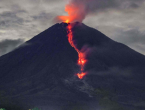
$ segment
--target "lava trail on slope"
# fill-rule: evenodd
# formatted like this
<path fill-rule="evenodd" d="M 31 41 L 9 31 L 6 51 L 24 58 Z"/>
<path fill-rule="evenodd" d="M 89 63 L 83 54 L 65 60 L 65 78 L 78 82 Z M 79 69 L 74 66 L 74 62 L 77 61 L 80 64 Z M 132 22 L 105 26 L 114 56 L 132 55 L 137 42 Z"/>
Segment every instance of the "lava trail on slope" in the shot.
<path fill-rule="evenodd" d="M 81 51 L 77 49 L 73 41 L 73 37 L 72 26 L 69 22 L 67 27 L 68 31 L 68 40 L 71 46 L 77 51 L 78 55 L 78 62 L 77 62 L 80 67 L 80 72 L 76 74 L 80 80 L 81 79 L 87 74 L 84 72 L 84 66 L 87 61 L 85 58 L 85 56 Z M 66 20 L 66 22 L 67 22 L 67 21 Z"/>

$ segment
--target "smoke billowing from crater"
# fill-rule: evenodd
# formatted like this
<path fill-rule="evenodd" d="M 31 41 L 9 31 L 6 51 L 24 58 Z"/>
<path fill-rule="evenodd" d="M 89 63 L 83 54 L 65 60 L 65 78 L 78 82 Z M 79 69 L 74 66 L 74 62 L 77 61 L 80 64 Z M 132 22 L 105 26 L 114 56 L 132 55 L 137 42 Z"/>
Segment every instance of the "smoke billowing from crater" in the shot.
<path fill-rule="evenodd" d="M 130 8 L 135 9 L 137 8 L 145 1 L 143 0 L 114 0 L 109 1 L 105 0 L 70 0 L 68 4 L 65 6 L 65 10 L 68 14 L 68 16 L 58 16 L 54 19 L 57 21 L 59 21 L 69 23 L 79 21 L 77 22 L 82 22 L 85 18 L 87 15 L 96 14 L 99 12 L 103 12 L 109 10 L 113 10 L 130 9 Z"/>
<path fill-rule="evenodd" d="M 58 16 L 55 18 L 59 21 L 66 22 L 67 23 L 76 22 L 77 21 L 82 22 L 85 18 L 86 14 L 87 16 L 86 9 L 86 8 L 84 4 L 79 3 L 75 2 L 72 0 L 69 2 L 70 3 L 65 6 L 65 10 L 68 14 L 68 16 Z"/>

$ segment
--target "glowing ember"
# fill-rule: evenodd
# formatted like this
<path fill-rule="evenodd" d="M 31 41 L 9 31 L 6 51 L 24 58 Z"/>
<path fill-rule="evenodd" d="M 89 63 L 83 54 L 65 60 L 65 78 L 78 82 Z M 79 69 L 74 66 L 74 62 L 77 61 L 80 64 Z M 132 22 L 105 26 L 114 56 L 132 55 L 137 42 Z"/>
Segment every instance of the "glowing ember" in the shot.
<path fill-rule="evenodd" d="M 87 61 L 85 58 L 85 55 L 78 50 L 74 44 L 73 41 L 72 27 L 71 24 L 68 24 L 67 29 L 68 27 L 68 40 L 71 46 L 75 48 L 74 49 L 78 52 L 78 58 L 79 56 L 78 62 L 78 66 L 79 64 L 81 68 L 81 72 L 77 74 L 78 78 L 81 79 L 87 74 L 83 72 L 84 70 L 84 66 Z"/>
<path fill-rule="evenodd" d="M 67 23 L 69 23 L 69 20 L 64 21 Z"/>
<path fill-rule="evenodd" d="M 82 22 L 82 21 L 85 17 L 86 15 L 84 9 L 85 11 L 85 9 L 84 5 L 80 5 L 82 4 L 78 5 L 72 3 L 70 3 L 65 6 L 65 10 L 68 14 L 68 16 L 58 16 L 57 18 L 61 21 L 66 22 L 64 23 L 69 23 L 77 21 Z"/>
<path fill-rule="evenodd" d="M 82 72 L 81 74 L 79 73 L 77 74 L 78 78 L 82 79 L 82 78 L 87 74 Z"/>
<path fill-rule="evenodd" d="M 79 57 L 78 64 L 80 65 L 84 65 L 85 64 L 87 60 L 85 58 L 84 54 L 78 51 Z"/>

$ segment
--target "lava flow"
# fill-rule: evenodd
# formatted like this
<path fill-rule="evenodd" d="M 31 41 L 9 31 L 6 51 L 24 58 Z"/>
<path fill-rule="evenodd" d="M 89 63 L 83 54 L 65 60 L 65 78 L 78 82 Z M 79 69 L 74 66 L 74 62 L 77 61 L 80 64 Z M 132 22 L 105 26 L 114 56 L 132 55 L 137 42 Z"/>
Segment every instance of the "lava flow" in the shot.
<path fill-rule="evenodd" d="M 84 66 L 87 60 L 86 61 L 85 57 L 84 53 L 83 53 L 77 49 L 75 45 L 74 44 L 73 40 L 72 25 L 69 23 L 77 21 L 79 22 L 83 22 L 82 21 L 85 17 L 86 16 L 85 9 L 84 5 L 79 4 L 79 5 L 74 3 L 71 1 L 70 0 L 69 4 L 66 5 L 65 10 L 68 14 L 68 16 L 58 16 L 57 18 L 63 22 L 67 23 L 69 25 L 67 26 L 68 32 L 68 40 L 70 44 L 78 53 L 78 62 L 77 62 L 80 67 L 80 72 L 76 74 L 80 80 L 81 79 L 87 74 L 84 72 Z"/>
<path fill-rule="evenodd" d="M 77 49 L 73 42 L 73 37 L 72 28 L 71 24 L 68 24 L 67 29 L 68 27 L 68 40 L 71 46 L 75 48 L 74 49 L 78 52 L 78 58 L 79 56 L 78 62 L 78 66 L 79 64 L 81 68 L 79 73 L 76 74 L 80 80 L 81 79 L 86 75 L 86 73 L 82 71 L 84 71 L 84 66 L 87 60 L 85 58 L 84 54 Z M 67 24 L 67 21 L 66 22 Z"/>

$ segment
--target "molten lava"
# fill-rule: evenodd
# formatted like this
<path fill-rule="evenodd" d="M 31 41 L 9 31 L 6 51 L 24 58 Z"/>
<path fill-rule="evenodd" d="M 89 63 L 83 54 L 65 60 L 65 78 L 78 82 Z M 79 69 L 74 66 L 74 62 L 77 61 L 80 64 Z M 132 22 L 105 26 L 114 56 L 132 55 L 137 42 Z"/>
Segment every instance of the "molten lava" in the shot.
<path fill-rule="evenodd" d="M 85 17 L 86 15 L 85 10 L 85 6 L 80 4 L 76 4 L 72 2 L 70 2 L 70 3 L 66 5 L 65 10 L 68 14 L 68 16 L 58 16 L 57 18 L 63 22 L 67 23 L 69 25 L 67 26 L 68 32 L 68 40 L 70 44 L 78 53 L 78 58 L 79 56 L 78 62 L 77 62 L 80 67 L 80 72 L 75 75 L 79 76 L 77 77 L 81 79 L 87 74 L 85 73 L 84 72 L 84 66 L 87 61 L 85 58 L 85 57 L 84 53 L 83 53 L 77 49 L 73 42 L 73 38 L 72 27 L 73 26 L 69 23 L 77 21 L 82 22 L 82 21 Z"/>
<path fill-rule="evenodd" d="M 83 72 L 84 70 L 84 66 L 87 61 L 85 58 L 85 55 L 77 49 L 73 42 L 73 37 L 72 28 L 71 24 L 68 24 L 67 29 L 68 27 L 68 40 L 71 46 L 75 48 L 74 49 L 78 52 L 78 58 L 79 56 L 78 63 L 79 67 L 80 65 L 81 71 L 80 72 L 75 75 L 77 75 L 79 79 L 81 79 L 87 74 Z M 67 19 L 66 22 L 67 24 Z"/>
<path fill-rule="evenodd" d="M 81 75 L 79 72 L 77 75 L 79 79 L 81 79 L 87 74 L 82 72 Z"/>

